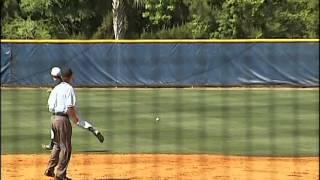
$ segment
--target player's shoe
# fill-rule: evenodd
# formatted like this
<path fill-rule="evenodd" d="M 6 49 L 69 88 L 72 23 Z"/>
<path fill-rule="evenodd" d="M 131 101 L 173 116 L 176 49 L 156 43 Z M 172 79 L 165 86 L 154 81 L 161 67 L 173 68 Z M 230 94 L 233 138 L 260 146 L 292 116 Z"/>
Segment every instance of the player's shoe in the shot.
<path fill-rule="evenodd" d="M 89 128 L 88 128 L 90 132 L 91 132 L 97 137 L 101 144 L 102 143 L 104 142 L 104 138 L 102 134 L 97 130 L 91 127 Z"/>
<path fill-rule="evenodd" d="M 46 176 L 51 177 L 55 177 L 55 176 L 54 172 L 50 171 L 47 171 L 43 174 Z"/>
<path fill-rule="evenodd" d="M 56 177 L 55 176 L 54 180 L 71 180 L 71 178 L 67 177 L 62 178 Z"/>
<path fill-rule="evenodd" d="M 100 142 L 101 143 L 105 142 L 104 141 L 104 138 L 100 132 L 99 131 L 95 133 L 95 135 L 98 139 Z"/>
<path fill-rule="evenodd" d="M 53 148 L 50 144 L 48 145 L 44 144 L 40 145 L 42 146 L 42 149 L 47 150 L 52 150 Z"/>

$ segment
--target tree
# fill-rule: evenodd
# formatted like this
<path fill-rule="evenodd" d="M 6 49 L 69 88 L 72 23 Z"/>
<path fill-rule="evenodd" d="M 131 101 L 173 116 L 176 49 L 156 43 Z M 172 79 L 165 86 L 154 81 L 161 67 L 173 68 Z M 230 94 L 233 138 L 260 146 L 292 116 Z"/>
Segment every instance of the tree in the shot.
<path fill-rule="evenodd" d="M 115 39 L 120 39 L 124 38 L 126 26 L 125 28 L 125 18 L 124 5 L 124 1 L 122 0 L 113 0 L 112 2 L 113 22 L 113 26 Z"/>
<path fill-rule="evenodd" d="M 306 23 L 307 33 L 309 38 L 319 38 L 319 0 L 309 0 L 305 3 L 307 3 L 307 9 Z"/>
<path fill-rule="evenodd" d="M 191 0 L 115 0 L 111 1 L 101 0 L 1 0 L 1 38 L 56 38 L 60 39 L 67 38 L 79 39 L 102 38 L 113 38 L 117 39 L 130 38 L 244 38 L 319 38 L 319 0 L 203 0 L 199 1 Z"/>
<path fill-rule="evenodd" d="M 215 32 L 218 27 L 217 19 L 221 10 L 223 4 L 225 0 L 215 1 L 217 0 L 206 0 L 198 1 L 188 0 L 184 0 L 184 1 L 189 8 L 190 15 L 188 21 L 187 25 L 188 25 L 193 38 L 195 39 L 200 38 L 212 38 L 213 36 L 213 32 Z"/>
<path fill-rule="evenodd" d="M 220 13 L 217 21 L 219 26 L 214 35 L 215 38 L 258 38 L 262 37 L 262 30 L 264 27 L 265 19 L 264 21 L 265 16 L 264 12 L 265 2 L 264 0 L 227 0 L 222 4 L 222 9 Z"/>
<path fill-rule="evenodd" d="M 128 27 L 128 24 L 129 26 L 130 22 L 128 22 L 128 17 L 126 13 L 126 11 L 131 10 L 132 10 L 132 7 L 138 9 L 142 6 L 144 6 L 144 3 L 148 0 L 133 0 L 135 1 L 129 0 L 112 0 L 112 4 L 113 22 L 114 38 L 116 39 L 120 39 L 125 38 Z"/>
<path fill-rule="evenodd" d="M 151 1 L 147 1 L 145 5 L 145 12 L 143 12 L 142 16 L 147 19 L 148 19 L 149 25 L 147 28 L 152 30 L 162 28 L 169 27 L 171 24 L 172 17 L 175 9 L 175 1 L 173 0 L 149 0 Z"/>
<path fill-rule="evenodd" d="M 25 19 L 20 18 L 17 18 L 13 19 L 9 22 L 5 21 L 5 27 L 7 27 L 3 29 L 2 34 L 3 36 L 9 39 L 40 39 L 47 38 L 45 39 L 51 38 L 50 31 L 50 27 L 46 26 L 43 22 L 39 21 L 34 21 L 29 18 L 25 20 Z"/>
<path fill-rule="evenodd" d="M 8 38 L 7 34 L 9 33 L 10 35 L 10 31 L 7 31 L 5 36 L 4 31 L 6 28 L 10 23 L 12 21 L 16 18 L 14 17 L 19 17 L 20 11 L 19 4 L 18 0 L 2 0 L 1 3 L 1 38 Z"/>
<path fill-rule="evenodd" d="M 23 35 L 21 38 L 31 37 L 36 38 L 48 38 L 48 33 L 51 38 L 91 38 L 101 23 L 107 11 L 111 11 L 111 2 L 110 5 L 104 0 L 32 0 L 4 0 L 7 2 L 11 2 L 16 1 L 19 13 L 15 13 L 14 17 L 8 17 L 2 21 L 4 36 L 6 37 L 19 37 L 18 31 L 9 32 L 12 28 L 23 31 L 25 24 L 28 27 L 33 29 L 27 32 L 46 31 L 41 33 L 34 33 L 30 36 Z M 2 8 L 5 10 L 2 14 L 12 14 L 12 8 Z M 3 7 L 12 7 L 8 5 Z"/>
<path fill-rule="evenodd" d="M 20 12 L 19 4 L 18 0 L 2 0 L 1 3 L 1 21 L 7 18 L 14 18 L 15 16 L 19 16 Z"/>

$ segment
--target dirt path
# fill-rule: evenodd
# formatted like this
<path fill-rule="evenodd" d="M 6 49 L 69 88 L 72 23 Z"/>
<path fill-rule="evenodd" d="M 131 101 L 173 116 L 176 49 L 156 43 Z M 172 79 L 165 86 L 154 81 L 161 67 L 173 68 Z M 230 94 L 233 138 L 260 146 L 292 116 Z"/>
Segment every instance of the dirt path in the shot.
<path fill-rule="evenodd" d="M 68 175 L 75 180 L 93 180 L 122 179 L 156 179 L 160 180 L 173 179 L 183 179 L 181 180 L 194 179 L 223 180 L 230 179 L 234 180 L 243 179 L 257 179 L 302 180 L 300 179 L 311 180 L 318 179 L 319 173 L 319 157 L 289 158 L 248 157 L 229 156 L 231 157 L 209 155 L 168 155 L 162 154 L 158 155 L 144 154 L 124 155 L 118 154 L 114 155 L 96 154 L 74 154 L 71 159 L 71 163 L 68 170 Z M 1 155 L 1 179 L 8 180 L 14 179 L 19 180 L 30 180 L 51 179 L 42 176 L 50 155 Z"/>

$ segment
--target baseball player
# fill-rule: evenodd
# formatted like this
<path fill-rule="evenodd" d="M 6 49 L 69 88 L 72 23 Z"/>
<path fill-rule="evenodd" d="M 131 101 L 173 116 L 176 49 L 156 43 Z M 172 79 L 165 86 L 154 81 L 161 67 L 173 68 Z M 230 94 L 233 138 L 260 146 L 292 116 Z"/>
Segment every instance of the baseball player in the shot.
<path fill-rule="evenodd" d="M 78 124 L 77 125 L 82 128 L 88 130 L 94 134 L 98 139 L 102 144 L 104 140 L 104 138 L 102 135 L 92 124 L 85 120 L 80 120 Z M 51 75 L 55 83 L 54 82 L 54 87 L 61 83 L 62 81 L 61 73 L 61 69 L 58 67 L 53 67 L 51 70 Z M 50 133 L 51 135 L 51 140 L 49 144 L 48 145 L 44 144 L 42 144 L 42 148 L 46 150 L 52 150 L 54 144 L 53 142 L 54 134 L 52 128 Z M 47 91 L 49 92 L 53 91 L 52 90 L 52 88 Z"/>
<path fill-rule="evenodd" d="M 61 83 L 62 82 L 61 73 L 61 69 L 58 67 L 53 67 L 51 70 L 51 75 L 54 81 L 54 85 L 53 88 L 51 88 L 46 91 L 50 93 L 54 87 Z M 48 145 L 42 144 L 42 148 L 46 150 L 52 150 L 54 144 L 53 143 L 53 138 L 54 135 L 53 132 L 52 128 L 50 132 L 51 136 L 51 140 L 49 144 Z"/>
<path fill-rule="evenodd" d="M 71 179 L 66 176 L 68 164 L 70 160 L 71 154 L 71 145 L 72 127 L 70 122 L 69 117 L 73 120 L 74 123 L 79 124 L 80 119 L 75 108 L 76 102 L 76 98 L 73 87 L 70 84 L 73 78 L 71 69 L 67 68 L 61 72 L 61 76 L 63 81 L 53 88 L 48 99 L 49 111 L 53 113 L 54 118 L 52 123 L 53 139 L 53 143 L 54 143 L 47 169 L 46 168 L 45 174 L 46 176 L 53 177 L 57 180 L 67 180 Z"/>

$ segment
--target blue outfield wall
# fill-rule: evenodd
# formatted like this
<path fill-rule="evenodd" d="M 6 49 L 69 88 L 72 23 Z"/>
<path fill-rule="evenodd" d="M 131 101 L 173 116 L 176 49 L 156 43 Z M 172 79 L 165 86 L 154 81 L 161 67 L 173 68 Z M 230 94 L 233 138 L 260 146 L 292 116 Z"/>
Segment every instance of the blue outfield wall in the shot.
<path fill-rule="evenodd" d="M 277 84 L 307 86 L 319 86 L 319 42 L 293 42 L 236 43 L 121 43 L 8 43 L 1 42 L 1 85 L 22 85 L 43 86 L 53 84 L 49 73 L 52 66 L 68 66 L 73 69 L 75 76 L 75 85 L 84 86 L 175 86 L 232 86 L 257 84 L 272 85 Z"/>

